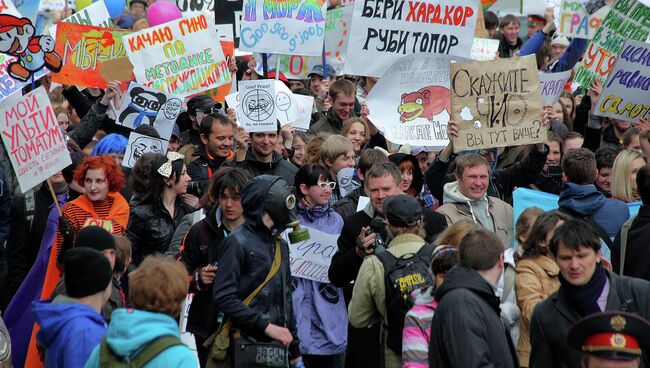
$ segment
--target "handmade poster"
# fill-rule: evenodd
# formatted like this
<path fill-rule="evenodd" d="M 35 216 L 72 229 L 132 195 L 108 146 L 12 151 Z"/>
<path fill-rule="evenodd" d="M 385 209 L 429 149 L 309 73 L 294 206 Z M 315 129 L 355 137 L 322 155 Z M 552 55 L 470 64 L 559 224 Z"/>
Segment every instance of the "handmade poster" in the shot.
<path fill-rule="evenodd" d="M 136 83 L 131 83 L 122 101 L 122 104 L 117 114 L 117 124 L 134 129 L 143 124 L 153 126 L 158 132 L 162 139 L 168 140 L 171 136 L 176 119 L 181 112 L 183 100 L 181 95 L 167 94 L 141 85 Z"/>
<path fill-rule="evenodd" d="M 227 61 L 234 57 L 235 50 L 233 33 L 231 25 L 221 25 L 217 24 L 215 27 L 226 61 Z M 223 85 L 217 88 L 206 91 L 204 93 L 209 95 L 215 102 L 223 102 L 226 95 L 228 95 L 231 91 L 236 91 L 236 87 L 237 83 L 236 78 L 231 78 L 231 83 Z"/>
<path fill-rule="evenodd" d="M 54 111 L 44 87 L 40 87 L 24 96 L 14 96 L 0 104 L 0 130 L 3 142 L 17 178 L 22 192 L 26 192 L 56 173 L 71 164 L 69 153 L 64 135 L 59 127 Z"/>
<path fill-rule="evenodd" d="M 293 96 L 295 101 L 297 105 L 298 112 L 298 116 L 296 120 L 292 124 L 293 127 L 298 130 L 306 131 L 309 129 L 313 110 L 314 102 L 314 96 L 309 96 L 294 94 Z"/>
<path fill-rule="evenodd" d="M 400 59 L 391 66 L 379 80 L 376 86 L 371 90 L 366 99 L 366 103 L 371 114 L 369 118 L 390 142 L 398 144 L 409 144 L 414 146 L 444 147 L 450 142 L 445 130 L 451 114 L 449 85 L 450 65 L 451 60 L 467 61 L 467 59 L 443 55 L 421 54 L 414 54 Z"/>
<path fill-rule="evenodd" d="M 0 14 L 5 14 L 12 15 L 16 17 L 22 17 L 21 13 L 19 11 L 13 3 L 12 0 L 0 0 Z"/>
<path fill-rule="evenodd" d="M 61 11 L 65 9 L 66 5 L 66 0 L 40 0 L 39 5 L 39 12 L 44 12 Z"/>
<path fill-rule="evenodd" d="M 168 146 L 168 141 L 161 138 L 157 138 L 144 135 L 131 131 L 124 155 L 122 166 L 129 168 L 133 167 L 138 159 L 144 154 L 150 152 L 162 154 L 166 154 Z"/>
<path fill-rule="evenodd" d="M 309 231 L 310 239 L 293 244 L 288 239 L 287 231 L 284 234 L 285 239 L 289 245 L 291 271 L 291 275 L 295 277 L 307 279 L 323 283 L 329 283 L 328 274 L 328 270 L 333 256 L 338 249 L 337 242 L 339 234 L 331 234 L 323 232 L 314 228 L 303 226 Z"/>
<path fill-rule="evenodd" d="M 240 114 L 239 107 L 239 95 L 237 91 L 226 96 L 225 97 L 225 101 L 227 105 L 228 108 L 231 108 L 235 110 L 235 113 L 237 117 L 237 125 L 241 125 L 240 119 L 239 118 Z"/>
<path fill-rule="evenodd" d="M 9 65 L 18 61 L 15 57 L 3 54 L 0 54 L 0 102 L 10 95 L 21 90 L 28 83 L 14 79 L 9 73 L 7 69 Z M 34 74 L 34 79 L 37 80 L 43 76 L 48 74 L 50 70 L 43 68 Z"/>
<path fill-rule="evenodd" d="M 322 54 L 325 29 L 327 2 L 320 0 L 316 1 L 312 0 L 279 1 L 265 0 L 245 0 L 243 7 L 243 17 L 241 23 L 241 31 L 239 48 L 244 51 L 317 56 Z"/>
<path fill-rule="evenodd" d="M 631 122 L 637 122 L 641 118 L 648 119 L 650 114 L 650 44 L 642 42 L 627 40 L 603 88 L 595 114 Z"/>
<path fill-rule="evenodd" d="M 379 77 L 398 59 L 411 53 L 431 53 L 444 54 L 469 58 L 471 54 L 473 38 L 478 12 L 479 0 L 428 0 L 401 2 L 374 0 L 355 1 L 353 18 L 348 45 L 344 74 Z"/>
<path fill-rule="evenodd" d="M 650 34 L 650 24 L 647 20 L 646 14 L 650 13 L 650 8 L 637 0 L 621 0 L 614 3 L 594 35 L 575 74 L 574 81 L 585 88 L 589 88 L 596 77 L 604 83 L 613 67 L 626 39 L 645 42 Z"/>
<path fill-rule="evenodd" d="M 482 2 L 487 6 L 488 10 L 500 15 L 503 14 L 524 14 L 522 15 L 532 14 L 543 15 L 547 6 L 548 1 L 538 0 L 491 0 Z M 483 10 L 487 10 L 485 6 Z"/>
<path fill-rule="evenodd" d="M 239 42 L 242 16 L 243 0 L 214 0 L 214 11 L 215 21 L 217 25 L 228 25 L 232 28 L 235 38 L 234 36 L 235 47 L 239 48 Z"/>
<path fill-rule="evenodd" d="M 179 19 L 124 36 L 124 40 L 128 57 L 134 67 L 135 78 L 139 83 L 166 93 L 173 93 L 187 96 L 215 88 L 231 82 L 231 76 L 217 35 L 212 17 L 206 13 L 202 13 Z"/>
<path fill-rule="evenodd" d="M 276 92 L 274 80 L 264 79 L 259 80 L 254 80 L 240 81 L 238 94 L 240 103 L 238 116 L 241 124 L 249 132 L 254 132 L 277 131 L 277 125 Z"/>
<path fill-rule="evenodd" d="M 214 0 L 173 0 L 184 15 L 200 12 L 213 12 L 215 7 Z"/>
<path fill-rule="evenodd" d="M 495 39 L 475 38 L 474 37 L 473 41 L 471 53 L 471 59 L 473 60 L 480 61 L 493 60 L 495 59 L 500 41 Z"/>
<path fill-rule="evenodd" d="M 563 0 L 559 13 L 558 26 L 558 32 L 563 35 L 574 38 L 592 39 L 598 28 L 609 11 L 610 7 L 606 5 L 593 14 L 589 14 L 581 0 Z"/>
<path fill-rule="evenodd" d="M 49 33 L 55 40 L 56 38 L 57 24 L 60 23 L 69 23 L 82 24 L 107 28 L 113 28 L 114 26 L 105 4 L 103 1 L 97 1 L 82 9 L 82 10 L 63 20 L 49 28 Z"/>
<path fill-rule="evenodd" d="M 62 57 L 63 67 L 59 73 L 53 74 L 52 81 L 56 83 L 89 87 L 106 88 L 108 82 L 101 77 L 100 72 L 103 62 L 126 58 L 125 49 L 121 38 L 131 32 L 127 30 L 113 29 L 70 23 L 58 23 L 57 30 L 56 52 Z"/>
<path fill-rule="evenodd" d="M 342 75 L 347 49 L 348 37 L 354 8 L 350 6 L 328 10 L 327 15 L 327 20 L 325 28 L 325 40 L 326 62 L 334 68 L 338 75 Z M 275 68 L 278 64 L 279 58 L 279 69 L 288 79 L 306 79 L 309 73 L 313 70 L 314 66 L 323 64 L 323 60 L 322 56 L 307 56 L 295 55 L 267 54 L 268 65 L 270 69 Z M 257 63 L 257 69 L 258 74 L 263 75 L 263 70 L 262 55 L 259 53 L 253 53 Z"/>
<path fill-rule="evenodd" d="M 546 141 L 547 129 L 543 128 L 541 120 L 542 103 L 536 59 L 534 55 L 524 57 L 490 61 L 451 64 L 451 79 L 450 84 L 452 113 L 450 118 L 458 123 L 459 137 L 453 139 L 454 152 L 460 151 L 538 143 Z"/>
<path fill-rule="evenodd" d="M 540 91 L 544 105 L 552 105 L 557 102 L 572 71 L 568 70 L 568 71 L 556 73 L 549 73 L 539 72 Z"/>

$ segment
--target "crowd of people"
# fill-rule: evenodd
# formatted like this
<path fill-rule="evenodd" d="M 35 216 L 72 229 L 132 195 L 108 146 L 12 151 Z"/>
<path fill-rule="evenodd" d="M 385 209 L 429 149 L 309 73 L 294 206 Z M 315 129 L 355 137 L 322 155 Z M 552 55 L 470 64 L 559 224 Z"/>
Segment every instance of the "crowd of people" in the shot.
<path fill-rule="evenodd" d="M 571 78 L 556 104 L 544 106 L 542 120 L 549 137 L 539 144 L 454 152 L 453 142 L 440 150 L 390 143 L 373 123 L 364 100 L 379 78 L 341 75 L 329 64 L 315 66 L 306 79 L 288 79 L 278 71 L 278 77 L 293 93 L 314 96 L 311 126 L 306 132 L 279 123 L 272 131 L 248 133 L 237 121 L 235 110 L 203 93 L 189 98 L 174 127 L 167 153 L 143 153 L 131 169 L 122 166 L 130 130 L 116 124 L 111 105 L 118 106 L 122 95 L 120 83 L 112 81 L 105 90 L 65 85 L 48 89 L 59 127 L 65 134 L 72 164 L 34 189 L 22 194 L 4 147 L 0 145 L 0 243 L 0 310 L 6 327 L 0 325 L 0 363 L 16 367 L 100 367 L 124 365 L 143 367 L 284 367 L 301 368 L 384 367 L 637 367 L 650 365 L 650 290 L 646 228 L 650 220 L 650 125 L 645 119 L 632 123 L 593 114 L 603 88 L 598 78 L 588 89 L 572 88 Z M 586 50 L 587 41 L 556 35 L 552 8 L 544 14 L 528 16 L 528 36 L 520 39 L 520 18 L 485 12 L 485 29 L 499 42 L 498 57 L 504 59 L 536 54 L 540 72 L 572 71 Z M 315 277 L 296 271 L 294 242 L 331 248 L 327 266 Z M 513 190 L 525 188 L 558 196 L 556 209 L 544 211 L 545 203 L 514 213 Z M 115 25 L 135 30 L 148 27 L 144 18 L 151 1 L 133 0 Z M 231 58 L 228 65 L 236 80 L 265 79 L 251 57 Z M 185 328 L 194 337 L 195 352 L 181 341 L 179 323 L 186 319 Z M 155 128 L 143 123 L 134 132 L 159 138 Z M 459 124 L 449 120 L 446 134 L 458 138 Z M 48 75 L 35 83 L 50 88 Z M 636 216 L 629 215 L 636 202 L 641 202 Z"/>

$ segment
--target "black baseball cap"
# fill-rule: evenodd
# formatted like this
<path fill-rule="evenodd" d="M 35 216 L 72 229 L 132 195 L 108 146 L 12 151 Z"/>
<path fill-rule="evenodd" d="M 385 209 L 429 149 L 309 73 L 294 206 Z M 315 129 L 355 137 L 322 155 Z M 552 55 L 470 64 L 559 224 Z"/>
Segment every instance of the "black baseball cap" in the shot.
<path fill-rule="evenodd" d="M 420 205 L 414 197 L 406 194 L 399 194 L 401 195 L 392 196 L 386 199 L 383 204 L 382 208 L 386 218 L 392 226 L 401 227 L 407 227 L 417 225 L 422 219 L 422 209 Z"/>

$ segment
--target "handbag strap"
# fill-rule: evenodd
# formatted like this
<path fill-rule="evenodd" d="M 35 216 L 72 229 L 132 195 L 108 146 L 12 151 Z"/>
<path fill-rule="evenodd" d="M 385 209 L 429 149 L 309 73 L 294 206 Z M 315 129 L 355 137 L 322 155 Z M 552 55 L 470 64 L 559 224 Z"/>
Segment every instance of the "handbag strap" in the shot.
<path fill-rule="evenodd" d="M 626 250 L 628 238 L 628 234 L 634 220 L 637 216 L 633 216 L 628 219 L 623 225 L 621 230 L 620 243 L 620 250 L 619 271 L 619 275 L 624 275 L 625 262 L 626 254 Z"/>

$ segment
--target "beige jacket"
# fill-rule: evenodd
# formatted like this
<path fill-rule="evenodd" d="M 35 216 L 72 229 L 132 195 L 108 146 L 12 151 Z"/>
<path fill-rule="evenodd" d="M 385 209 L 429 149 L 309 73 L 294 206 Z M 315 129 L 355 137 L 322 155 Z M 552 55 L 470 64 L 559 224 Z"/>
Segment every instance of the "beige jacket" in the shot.
<path fill-rule="evenodd" d="M 559 289 L 560 285 L 559 278 L 559 268 L 555 261 L 547 256 L 539 255 L 532 258 L 523 259 L 517 263 L 516 271 L 515 286 L 517 300 L 517 304 L 521 312 L 520 319 L 520 336 L 518 344 L 518 351 L 520 359 L 520 365 L 528 368 L 531 349 L 529 336 L 530 326 L 530 320 L 536 305 L 550 295 Z"/>
<path fill-rule="evenodd" d="M 380 321 L 384 327 L 386 323 L 385 277 L 383 265 L 377 257 L 371 255 L 364 259 L 355 282 L 351 300 L 348 307 L 349 319 L 352 326 L 356 328 L 362 328 L 371 326 Z M 405 234 L 395 237 L 388 246 L 388 252 L 397 257 L 412 253 L 417 253 L 426 242 L 420 237 L 413 234 Z M 385 353 L 386 368 L 398 368 L 402 366 L 401 358 L 386 346 Z"/>

